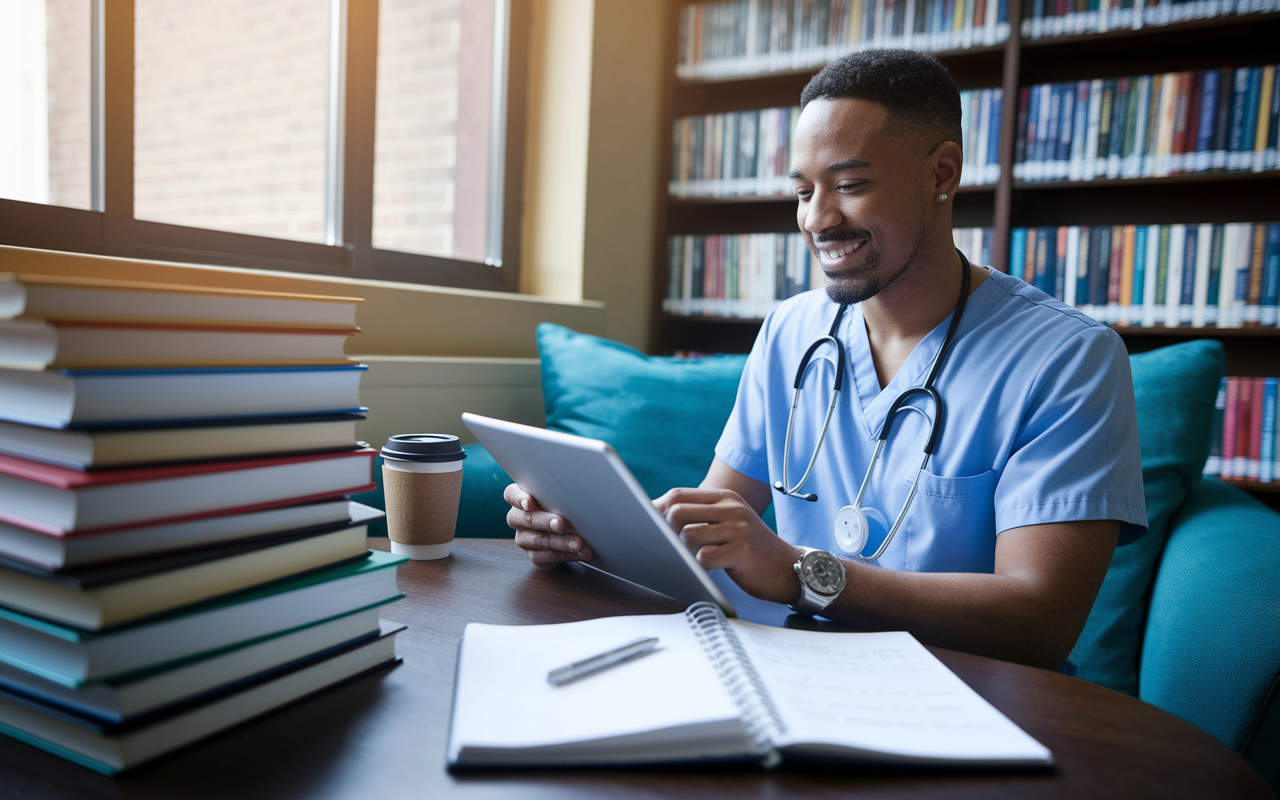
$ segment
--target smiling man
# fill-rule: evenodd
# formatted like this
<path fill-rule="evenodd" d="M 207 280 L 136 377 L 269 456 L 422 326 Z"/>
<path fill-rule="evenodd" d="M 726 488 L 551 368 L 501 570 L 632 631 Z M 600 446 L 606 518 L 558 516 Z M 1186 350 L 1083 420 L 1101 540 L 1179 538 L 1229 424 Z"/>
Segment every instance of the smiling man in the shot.
<path fill-rule="evenodd" d="M 707 569 L 723 569 L 751 595 L 868 628 L 909 630 L 926 642 L 1045 667 L 1060 666 L 1080 633 L 1117 543 L 1141 536 L 1146 525 L 1132 381 L 1123 345 L 1115 333 L 1015 278 L 969 262 L 951 243 L 952 202 L 961 177 L 961 110 L 957 86 L 936 58 L 911 51 L 869 51 L 845 57 L 817 74 L 802 93 L 791 172 L 799 226 L 829 285 L 780 303 L 764 322 L 744 370 L 735 407 L 701 487 L 673 489 L 654 502 Z M 512 485 L 506 493 L 518 542 L 539 566 L 591 558 L 590 549 L 565 520 L 539 510 L 535 500 Z M 779 522 L 776 536 L 759 517 L 772 501 Z M 792 389 L 806 357 L 801 394 Z"/>

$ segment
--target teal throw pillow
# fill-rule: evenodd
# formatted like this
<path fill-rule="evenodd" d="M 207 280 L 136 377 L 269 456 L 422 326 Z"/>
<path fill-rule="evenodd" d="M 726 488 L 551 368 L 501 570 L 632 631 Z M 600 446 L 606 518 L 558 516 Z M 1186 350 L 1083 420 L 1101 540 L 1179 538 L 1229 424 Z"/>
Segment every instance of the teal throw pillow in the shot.
<path fill-rule="evenodd" d="M 543 322 L 537 330 L 547 428 L 609 442 L 652 498 L 675 486 L 698 486 L 713 461 L 715 446 L 732 409 L 745 360 L 743 355 L 720 355 L 692 359 L 648 356 L 623 344 Z"/>
<path fill-rule="evenodd" d="M 1155 567 L 1160 562 L 1171 516 L 1198 486 L 1208 453 L 1215 401 L 1224 369 L 1224 353 L 1219 341 L 1197 340 L 1131 356 L 1149 531 L 1137 541 L 1117 549 L 1081 636 L 1070 656 L 1081 677 L 1130 695 L 1138 695 L 1138 678 L 1147 605 Z"/>

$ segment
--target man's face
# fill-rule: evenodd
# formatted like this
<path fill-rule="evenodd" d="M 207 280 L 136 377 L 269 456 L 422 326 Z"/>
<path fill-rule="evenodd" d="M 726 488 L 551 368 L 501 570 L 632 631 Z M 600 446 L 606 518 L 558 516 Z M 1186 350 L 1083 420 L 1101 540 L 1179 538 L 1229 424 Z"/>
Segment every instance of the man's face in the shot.
<path fill-rule="evenodd" d="M 928 151 L 919 137 L 909 134 L 885 135 L 886 108 L 875 102 L 847 98 L 814 100 L 806 106 L 799 119 L 795 133 L 791 178 L 798 200 L 797 221 L 809 247 L 829 281 L 828 295 L 838 303 L 855 303 L 869 299 L 890 286 L 908 271 L 925 239 L 928 189 Z"/>

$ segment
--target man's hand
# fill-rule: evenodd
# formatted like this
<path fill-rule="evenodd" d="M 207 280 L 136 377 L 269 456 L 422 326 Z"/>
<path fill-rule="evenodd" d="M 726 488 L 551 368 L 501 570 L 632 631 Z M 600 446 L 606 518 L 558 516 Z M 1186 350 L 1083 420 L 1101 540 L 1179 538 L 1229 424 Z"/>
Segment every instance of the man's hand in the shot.
<path fill-rule="evenodd" d="M 800 550 L 777 536 L 737 492 L 727 489 L 703 488 L 677 488 L 669 491 L 653 503 L 696 555 L 697 560 L 706 569 L 724 569 L 735 582 L 751 595 L 771 602 L 792 603 L 800 597 L 800 584 L 792 566 L 800 556 Z"/>
<path fill-rule="evenodd" d="M 504 490 L 504 500 L 513 506 L 507 515 L 507 524 L 516 531 L 515 543 L 526 552 L 531 562 L 539 567 L 549 569 L 566 562 L 589 560 L 593 554 L 582 538 L 575 533 L 567 520 L 556 514 L 542 510 L 532 496 L 513 483 Z"/>

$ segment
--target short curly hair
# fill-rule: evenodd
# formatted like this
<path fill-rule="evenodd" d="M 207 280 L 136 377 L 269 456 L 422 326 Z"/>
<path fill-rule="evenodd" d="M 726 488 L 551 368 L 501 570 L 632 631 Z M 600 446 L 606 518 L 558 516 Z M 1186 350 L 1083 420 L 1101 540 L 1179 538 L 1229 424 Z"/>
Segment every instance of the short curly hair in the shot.
<path fill-rule="evenodd" d="M 889 113 L 888 129 L 916 133 L 933 141 L 931 147 L 949 140 L 963 147 L 961 102 L 958 88 L 945 66 L 933 55 L 905 49 L 879 49 L 852 53 L 832 62 L 811 79 L 801 93 L 801 108 L 818 99 L 856 98 L 875 102 L 885 106 Z"/>

